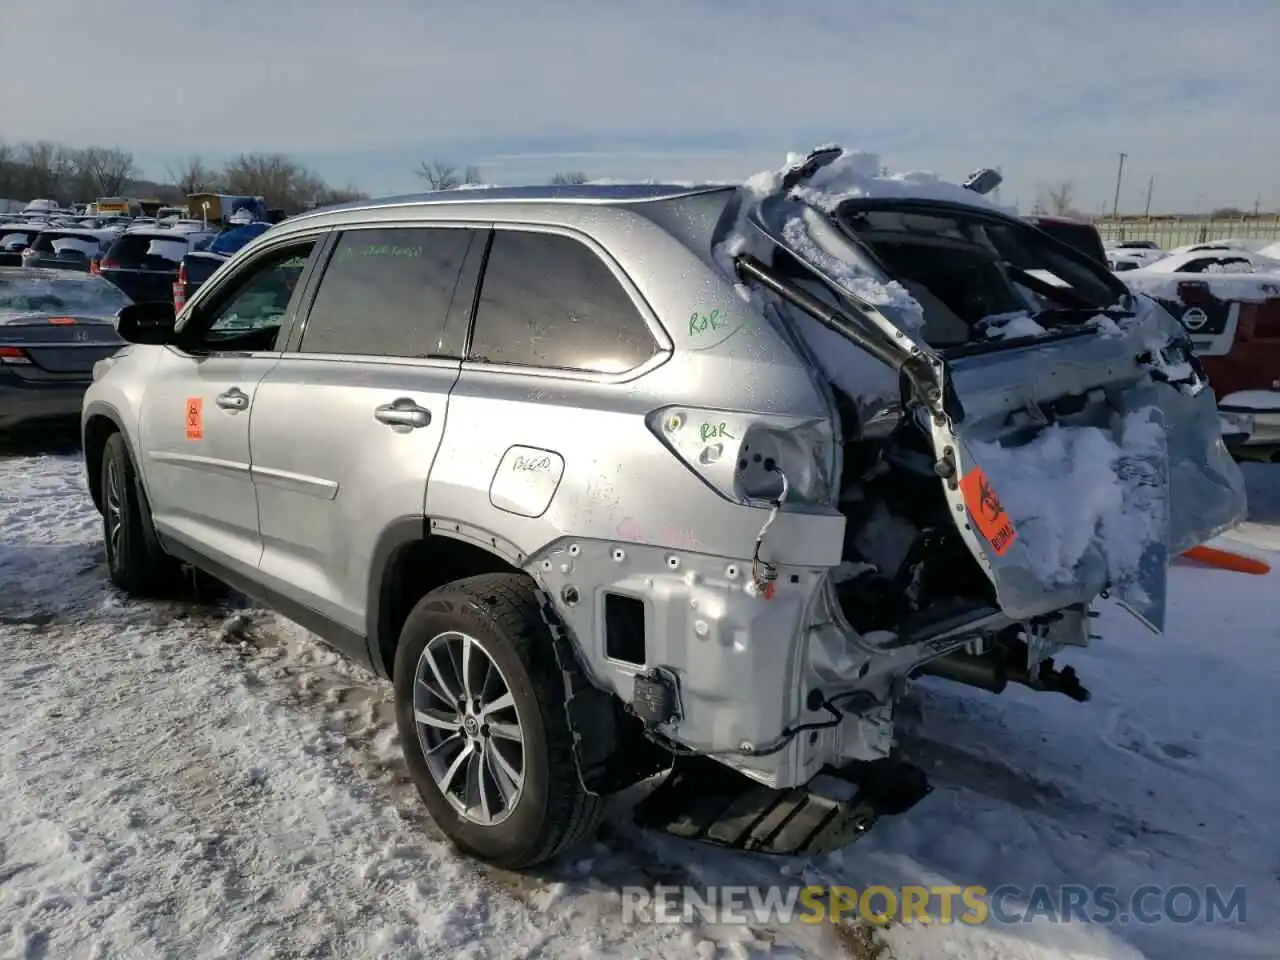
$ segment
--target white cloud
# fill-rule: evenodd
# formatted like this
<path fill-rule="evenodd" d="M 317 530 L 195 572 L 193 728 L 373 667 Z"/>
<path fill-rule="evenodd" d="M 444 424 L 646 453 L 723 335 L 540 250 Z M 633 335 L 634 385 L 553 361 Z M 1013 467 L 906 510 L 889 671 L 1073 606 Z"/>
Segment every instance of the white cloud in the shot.
<path fill-rule="evenodd" d="M 372 178 L 375 190 L 411 187 L 409 172 L 372 174 L 377 154 L 450 155 L 536 176 L 569 165 L 601 175 L 734 176 L 777 163 L 785 152 L 831 140 L 882 152 L 894 165 L 924 166 L 956 177 L 983 163 L 1001 164 L 1007 175 L 1006 197 L 1029 205 L 1038 183 L 1075 179 L 1082 204 L 1110 203 L 1118 151 L 1129 153 L 1126 200 L 1139 206 L 1149 173 L 1155 173 L 1157 204 L 1280 202 L 1273 158 L 1280 155 L 1280 68 L 1271 49 L 1280 29 L 1280 6 L 1272 0 L 1167 1 L 1158 5 L 1091 0 L 958 3 L 935 0 L 811 0 L 806 4 L 711 0 L 541 0 L 478 0 L 446 6 L 413 0 L 221 2 L 7 0 L 0 52 L 7 87 L 0 105 L 0 129 L 7 138 L 119 143 L 143 154 L 261 150 L 325 154 L 324 172 L 336 180 Z M 559 154 L 536 160 L 497 154 Z"/>

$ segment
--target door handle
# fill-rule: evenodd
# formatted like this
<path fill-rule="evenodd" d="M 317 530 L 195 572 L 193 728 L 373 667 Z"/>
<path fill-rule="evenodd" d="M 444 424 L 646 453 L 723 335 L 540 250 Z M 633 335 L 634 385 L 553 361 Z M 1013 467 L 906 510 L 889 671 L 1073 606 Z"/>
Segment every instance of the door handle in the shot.
<path fill-rule="evenodd" d="M 220 408 L 231 410 L 242 410 L 247 408 L 249 404 L 249 396 L 237 387 L 233 387 L 223 393 L 218 395 L 215 401 Z"/>
<path fill-rule="evenodd" d="M 429 425 L 431 421 L 431 414 L 429 410 L 418 405 L 412 400 L 405 398 L 400 398 L 392 402 L 377 407 L 374 412 L 375 418 L 386 425 L 419 428 Z"/>

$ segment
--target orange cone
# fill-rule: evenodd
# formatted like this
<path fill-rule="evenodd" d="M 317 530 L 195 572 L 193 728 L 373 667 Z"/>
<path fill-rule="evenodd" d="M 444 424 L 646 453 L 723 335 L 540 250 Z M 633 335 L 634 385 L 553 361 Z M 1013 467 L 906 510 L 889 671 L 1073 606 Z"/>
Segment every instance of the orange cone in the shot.
<path fill-rule="evenodd" d="M 1263 561 L 1225 550 L 1202 545 L 1186 550 L 1183 556 L 1191 560 L 1220 569 L 1254 575 L 1265 575 L 1271 571 L 1270 565 Z"/>

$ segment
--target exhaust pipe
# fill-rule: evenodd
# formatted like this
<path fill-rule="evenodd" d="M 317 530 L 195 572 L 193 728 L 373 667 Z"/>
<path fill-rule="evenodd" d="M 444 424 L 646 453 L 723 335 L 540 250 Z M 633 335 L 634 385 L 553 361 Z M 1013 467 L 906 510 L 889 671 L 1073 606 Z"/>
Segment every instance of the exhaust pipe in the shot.
<path fill-rule="evenodd" d="M 917 674 L 934 676 L 999 694 L 1012 682 L 1040 692 L 1058 692 L 1078 702 L 1088 702 L 1092 695 L 1080 682 L 1073 668 L 1069 666 L 1057 670 L 1051 657 L 1041 662 L 1033 674 L 1025 665 L 1025 651 L 1023 649 L 1022 666 L 1015 666 L 1007 656 L 996 653 L 977 655 L 961 652 L 951 653 L 930 661 L 918 669 Z"/>

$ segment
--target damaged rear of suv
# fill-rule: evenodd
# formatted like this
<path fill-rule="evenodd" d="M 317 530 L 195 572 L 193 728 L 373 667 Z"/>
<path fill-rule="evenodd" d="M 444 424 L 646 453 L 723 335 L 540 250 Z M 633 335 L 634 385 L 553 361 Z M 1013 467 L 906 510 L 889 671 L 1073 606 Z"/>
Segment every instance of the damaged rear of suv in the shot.
<path fill-rule="evenodd" d="M 1239 523 L 1245 508 L 1243 478 L 1223 447 L 1213 398 L 1182 326 L 1151 300 L 1134 296 L 1101 265 L 965 189 L 922 175 L 879 177 L 877 158 L 830 148 L 743 186 L 725 208 L 713 240 L 713 259 L 747 302 L 803 359 L 830 408 L 828 421 L 759 432 L 697 434 L 687 447 L 683 412 L 670 415 L 658 432 L 700 470 L 725 460 L 733 465 L 733 497 L 771 503 L 770 520 L 796 510 L 842 525 L 840 563 L 826 569 L 779 571 L 764 522 L 741 596 L 691 597 L 693 638 L 649 674 L 636 705 L 680 753 L 709 755 L 762 785 L 751 790 L 711 789 L 703 776 L 674 776 L 649 801 L 655 825 L 729 845 L 781 852 L 816 850 L 848 842 L 881 813 L 908 808 L 928 787 L 893 757 L 893 709 L 911 676 L 930 674 L 998 692 L 1010 681 L 1086 701 L 1089 695 L 1072 669 L 1055 667 L 1053 653 L 1089 643 L 1090 603 L 1110 595 L 1156 633 L 1163 631 L 1169 559 Z M 702 652 L 717 645 L 754 654 L 748 680 Z M 835 803 L 809 781 L 822 771 L 861 788 Z M 712 610 L 734 610 L 707 623 Z"/>

